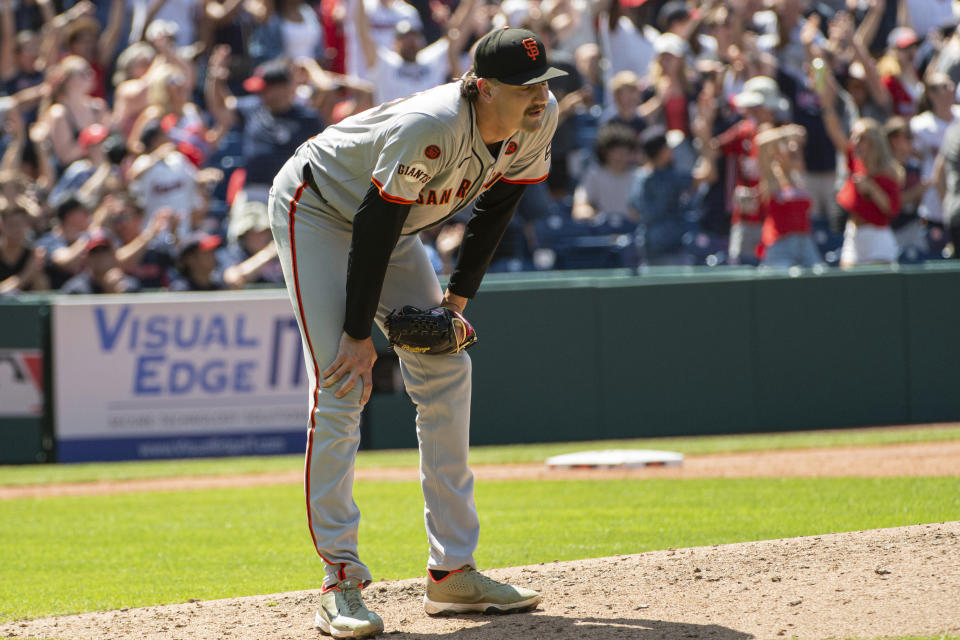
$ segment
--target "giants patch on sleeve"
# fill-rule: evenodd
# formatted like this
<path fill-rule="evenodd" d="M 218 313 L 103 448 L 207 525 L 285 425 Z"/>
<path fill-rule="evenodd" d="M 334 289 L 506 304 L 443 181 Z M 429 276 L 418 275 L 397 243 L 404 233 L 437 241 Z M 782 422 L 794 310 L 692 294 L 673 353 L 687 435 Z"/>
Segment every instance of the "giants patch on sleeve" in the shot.
<path fill-rule="evenodd" d="M 397 174 L 402 177 L 405 181 L 413 183 L 418 182 L 422 184 L 427 184 L 433 177 L 426 172 L 426 168 L 423 164 L 417 163 L 413 163 L 409 165 L 397 164 Z"/>
<path fill-rule="evenodd" d="M 440 157 L 442 152 L 439 146 L 431 144 L 424 149 L 424 155 L 429 159 L 436 159 Z"/>

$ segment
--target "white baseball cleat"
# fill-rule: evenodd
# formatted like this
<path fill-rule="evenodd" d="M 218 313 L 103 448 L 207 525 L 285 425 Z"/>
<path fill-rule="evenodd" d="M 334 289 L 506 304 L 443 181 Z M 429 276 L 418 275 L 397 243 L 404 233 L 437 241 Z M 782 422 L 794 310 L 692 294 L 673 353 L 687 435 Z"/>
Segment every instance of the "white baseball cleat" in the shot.
<path fill-rule="evenodd" d="M 315 626 L 323 632 L 336 638 L 364 638 L 377 635 L 384 630 L 382 619 L 376 614 L 368 610 L 363 601 L 361 593 L 361 581 L 355 578 L 350 578 L 330 587 L 324 588 L 321 594 L 320 603 L 315 616 Z"/>

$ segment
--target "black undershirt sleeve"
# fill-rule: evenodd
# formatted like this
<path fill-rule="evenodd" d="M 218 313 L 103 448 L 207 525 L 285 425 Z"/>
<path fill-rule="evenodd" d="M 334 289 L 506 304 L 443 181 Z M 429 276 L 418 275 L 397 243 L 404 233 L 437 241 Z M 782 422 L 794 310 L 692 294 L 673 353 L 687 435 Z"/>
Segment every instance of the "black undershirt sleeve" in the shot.
<path fill-rule="evenodd" d="M 410 205 L 392 203 L 383 199 L 375 185 L 371 184 L 354 218 L 351 245 L 348 261 L 346 285 L 346 308 L 343 329 L 351 337 L 358 340 L 370 337 L 390 256 L 399 239 L 403 225 L 410 211 Z"/>
<path fill-rule="evenodd" d="M 507 183 L 501 180 L 478 198 L 475 204 L 473 214 L 467 225 L 456 266 L 449 280 L 448 288 L 452 293 L 467 298 L 473 298 L 477 291 L 494 253 L 525 190 L 525 184 Z"/>

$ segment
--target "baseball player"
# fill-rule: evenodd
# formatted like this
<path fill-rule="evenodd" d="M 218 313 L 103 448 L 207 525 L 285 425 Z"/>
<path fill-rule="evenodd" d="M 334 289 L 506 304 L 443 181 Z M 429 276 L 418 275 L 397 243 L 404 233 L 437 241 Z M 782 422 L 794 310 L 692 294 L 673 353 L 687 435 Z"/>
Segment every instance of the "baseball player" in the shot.
<path fill-rule="evenodd" d="M 359 512 L 352 496 L 354 461 L 358 447 L 360 410 L 371 394 L 371 370 L 376 354 L 370 334 L 375 321 L 382 331 L 389 312 L 410 305 L 425 309 L 441 307 L 460 313 L 475 294 L 501 236 L 527 184 L 546 180 L 550 159 L 550 142 L 557 124 L 558 107 L 546 81 L 566 74 L 548 65 L 543 41 L 531 31 L 506 28 L 486 34 L 477 45 L 473 67 L 461 80 L 375 107 L 332 126 L 302 145 L 275 178 L 269 201 L 272 229 L 302 337 L 311 390 L 305 484 L 309 525 L 316 548 L 326 566 L 315 626 L 336 637 L 366 637 L 383 631 L 383 621 L 364 606 L 360 591 L 372 578 L 357 552 Z M 424 606 L 427 614 L 528 610 L 540 603 L 539 593 L 493 581 L 477 572 L 474 557 L 480 529 L 473 496 L 473 476 L 467 464 L 472 365 L 461 349 L 444 356 L 397 349 L 406 390 L 415 404 L 429 552 Z M 446 220 L 476 199 L 457 264 L 443 293 L 417 232 Z"/>

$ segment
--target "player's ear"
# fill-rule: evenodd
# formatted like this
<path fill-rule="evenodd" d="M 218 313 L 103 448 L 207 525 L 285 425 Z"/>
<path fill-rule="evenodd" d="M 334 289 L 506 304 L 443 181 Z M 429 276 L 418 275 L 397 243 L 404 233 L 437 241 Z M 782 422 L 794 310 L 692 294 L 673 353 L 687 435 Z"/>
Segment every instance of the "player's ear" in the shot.
<path fill-rule="evenodd" d="M 494 81 L 486 78 L 478 78 L 477 82 L 477 86 L 479 93 L 479 97 L 486 102 L 492 102 L 496 89 Z"/>

